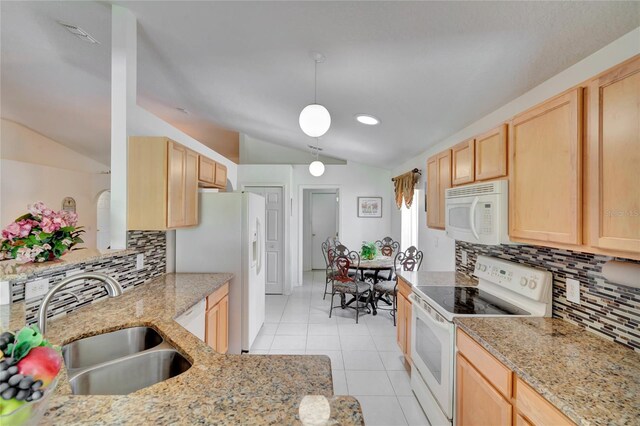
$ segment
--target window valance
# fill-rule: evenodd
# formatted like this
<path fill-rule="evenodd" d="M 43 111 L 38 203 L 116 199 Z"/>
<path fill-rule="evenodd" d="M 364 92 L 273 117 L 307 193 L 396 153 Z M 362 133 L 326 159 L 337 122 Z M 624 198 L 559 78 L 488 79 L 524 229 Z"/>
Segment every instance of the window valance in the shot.
<path fill-rule="evenodd" d="M 402 208 L 403 200 L 407 208 L 411 207 L 414 193 L 414 188 L 421 174 L 419 169 L 416 168 L 411 171 L 395 177 L 391 179 L 394 183 L 396 204 L 398 209 Z"/>

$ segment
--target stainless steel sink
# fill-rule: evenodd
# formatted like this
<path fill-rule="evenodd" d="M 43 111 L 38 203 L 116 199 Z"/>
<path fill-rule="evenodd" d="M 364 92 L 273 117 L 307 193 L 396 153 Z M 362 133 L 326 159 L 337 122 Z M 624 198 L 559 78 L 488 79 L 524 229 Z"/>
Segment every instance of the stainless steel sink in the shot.
<path fill-rule="evenodd" d="M 156 347 L 162 343 L 163 339 L 154 329 L 147 327 L 133 327 L 119 330 L 78 340 L 64 346 L 62 351 L 64 362 L 68 369 L 82 368 L 92 366 L 140 352 Z"/>
<path fill-rule="evenodd" d="M 176 376 L 186 371 L 191 367 L 191 363 L 170 344 L 154 329 L 147 327 L 133 327 L 78 340 L 63 347 L 63 357 L 68 373 L 69 380 L 73 394 L 86 395 L 125 395 Z"/>
<path fill-rule="evenodd" d="M 78 395 L 123 395 L 128 394 L 176 376 L 188 370 L 192 366 L 181 354 L 173 349 L 145 352 L 87 370 L 73 377 L 70 381 L 72 393 Z"/>

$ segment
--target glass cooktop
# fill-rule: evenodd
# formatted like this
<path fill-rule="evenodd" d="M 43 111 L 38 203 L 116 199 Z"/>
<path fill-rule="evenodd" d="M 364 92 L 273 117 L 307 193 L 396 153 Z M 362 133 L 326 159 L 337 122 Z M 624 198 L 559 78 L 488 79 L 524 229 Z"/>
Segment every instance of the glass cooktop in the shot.
<path fill-rule="evenodd" d="M 530 315 L 530 313 L 514 305 L 496 297 L 487 292 L 474 287 L 429 286 L 418 286 L 417 289 L 450 313 L 462 315 Z"/>

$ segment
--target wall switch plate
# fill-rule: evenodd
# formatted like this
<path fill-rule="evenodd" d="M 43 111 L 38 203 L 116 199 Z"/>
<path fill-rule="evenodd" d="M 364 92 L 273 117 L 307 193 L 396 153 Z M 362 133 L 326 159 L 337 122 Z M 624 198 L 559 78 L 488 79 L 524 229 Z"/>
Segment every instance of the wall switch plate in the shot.
<path fill-rule="evenodd" d="M 577 280 L 569 278 L 566 278 L 566 294 L 567 300 L 573 303 L 580 304 L 580 282 Z"/>
<path fill-rule="evenodd" d="M 12 300 L 11 284 L 7 281 L 0 281 L 0 305 L 7 305 L 11 304 Z"/>
<path fill-rule="evenodd" d="M 466 266 L 468 263 L 468 258 L 467 251 L 465 250 L 461 250 L 461 261 L 462 265 Z"/>
<path fill-rule="evenodd" d="M 141 253 L 136 256 L 136 271 L 139 271 L 143 269 L 144 267 L 144 255 L 145 254 Z"/>
<path fill-rule="evenodd" d="M 27 300 L 39 297 L 44 295 L 48 292 L 49 288 L 49 279 L 41 279 L 26 283 L 25 290 L 25 299 Z"/>

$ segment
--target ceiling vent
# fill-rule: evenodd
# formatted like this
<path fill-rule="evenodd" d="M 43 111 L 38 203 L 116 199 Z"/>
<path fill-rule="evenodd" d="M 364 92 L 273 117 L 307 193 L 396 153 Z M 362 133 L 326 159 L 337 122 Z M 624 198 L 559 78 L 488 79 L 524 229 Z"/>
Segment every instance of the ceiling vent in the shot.
<path fill-rule="evenodd" d="M 72 34 L 81 39 L 87 42 L 94 44 L 99 44 L 101 43 L 84 30 L 76 26 L 62 22 L 58 21 L 59 24 Z"/>

